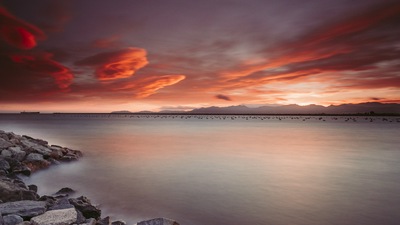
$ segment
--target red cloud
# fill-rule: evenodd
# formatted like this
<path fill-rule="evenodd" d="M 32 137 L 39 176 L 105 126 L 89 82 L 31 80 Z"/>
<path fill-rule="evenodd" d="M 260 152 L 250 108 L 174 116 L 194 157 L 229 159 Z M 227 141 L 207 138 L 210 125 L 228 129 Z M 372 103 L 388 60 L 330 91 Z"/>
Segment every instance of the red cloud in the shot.
<path fill-rule="evenodd" d="M 153 76 L 144 78 L 134 81 L 132 81 L 132 83 L 125 84 L 114 88 L 115 91 L 126 91 L 131 92 L 138 98 L 143 98 L 147 97 L 156 93 L 156 91 L 167 86 L 173 85 L 185 79 L 185 75 L 165 75 L 161 76 Z"/>
<path fill-rule="evenodd" d="M 136 71 L 148 64 L 148 61 L 146 57 L 146 52 L 144 49 L 136 48 L 129 48 L 118 51 L 101 53 L 96 55 L 92 56 L 75 63 L 78 65 L 85 66 L 93 66 L 96 70 L 95 74 L 98 79 L 104 81 L 108 80 L 112 80 L 131 77 Z"/>
<path fill-rule="evenodd" d="M 40 76 L 46 76 L 50 75 L 54 78 L 55 82 L 59 88 L 64 89 L 68 88 L 72 83 L 74 76 L 68 68 L 53 60 L 52 59 L 52 55 L 48 53 L 42 53 L 44 54 L 32 55 L 12 55 L 11 57 L 12 61 L 20 66 L 26 70 L 30 72 L 38 74 Z"/>
<path fill-rule="evenodd" d="M 40 29 L 35 26 L 24 21 L 16 17 L 10 13 L 4 8 L 0 6 L 0 38 L 4 40 L 8 44 L 21 49 L 31 49 L 37 45 L 37 40 L 44 40 L 46 37 L 44 33 Z"/>

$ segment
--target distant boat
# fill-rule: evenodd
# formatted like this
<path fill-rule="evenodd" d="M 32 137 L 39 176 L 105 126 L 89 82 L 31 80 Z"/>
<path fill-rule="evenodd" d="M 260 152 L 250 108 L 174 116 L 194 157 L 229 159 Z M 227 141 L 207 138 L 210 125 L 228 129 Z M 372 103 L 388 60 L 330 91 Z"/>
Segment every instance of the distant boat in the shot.
<path fill-rule="evenodd" d="M 40 112 L 32 112 L 22 111 L 24 112 L 20 112 L 20 114 L 40 114 Z"/>

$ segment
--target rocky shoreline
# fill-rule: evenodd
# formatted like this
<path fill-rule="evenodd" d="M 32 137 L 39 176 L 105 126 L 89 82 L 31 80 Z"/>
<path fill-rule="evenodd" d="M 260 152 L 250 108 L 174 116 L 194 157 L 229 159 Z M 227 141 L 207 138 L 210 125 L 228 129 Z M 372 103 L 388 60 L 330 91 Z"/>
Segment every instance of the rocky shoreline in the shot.
<path fill-rule="evenodd" d="M 46 141 L 40 139 L 36 139 L 25 135 L 18 135 L 11 132 L 7 132 L 0 130 L 0 225 L 90 225 L 125 225 L 125 221 L 111 221 L 110 216 L 102 217 L 101 213 L 101 209 L 91 203 L 87 197 L 83 196 L 75 198 L 70 197 L 75 191 L 67 187 L 62 188 L 58 192 L 47 195 L 39 196 L 37 192 L 38 188 L 36 185 L 26 185 L 21 176 L 29 176 L 33 173 L 39 170 L 46 169 L 53 165 L 77 160 L 83 155 L 81 151 L 71 149 L 56 145 L 51 145 Z M 175 221 L 164 218 L 158 218 L 139 222 L 135 225 L 180 225 Z"/>

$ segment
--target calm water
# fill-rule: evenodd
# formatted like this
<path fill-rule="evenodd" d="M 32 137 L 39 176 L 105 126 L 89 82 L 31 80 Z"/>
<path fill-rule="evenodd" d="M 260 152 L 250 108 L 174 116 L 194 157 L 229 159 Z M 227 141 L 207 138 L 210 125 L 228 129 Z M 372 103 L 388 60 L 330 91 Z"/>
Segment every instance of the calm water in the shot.
<path fill-rule="evenodd" d="M 0 129 L 47 140 L 51 143 L 82 150 L 86 156 L 77 163 L 65 164 L 33 175 L 28 181 L 39 185 L 39 194 L 52 193 L 66 185 L 89 197 L 103 209 L 103 215 L 111 215 L 113 219 L 122 219 L 132 224 L 141 220 L 156 217 L 167 217 L 175 219 L 183 225 L 233 225 L 237 224 L 270 225 L 378 225 L 400 224 L 400 124 L 398 117 L 385 120 L 378 118 L 372 122 L 362 117 L 354 120 L 315 117 L 307 118 L 304 122 L 305 117 L 280 118 L 274 117 L 205 117 L 147 117 L 68 117 L 39 115 L 41 116 L 0 116 Z"/>

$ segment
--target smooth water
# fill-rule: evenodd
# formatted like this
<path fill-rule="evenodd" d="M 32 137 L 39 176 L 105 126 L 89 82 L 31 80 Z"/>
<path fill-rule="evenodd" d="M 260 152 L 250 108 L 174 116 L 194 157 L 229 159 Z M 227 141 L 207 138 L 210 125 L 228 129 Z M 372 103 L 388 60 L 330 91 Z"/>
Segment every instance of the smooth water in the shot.
<path fill-rule="evenodd" d="M 85 195 L 101 206 L 104 215 L 111 215 L 113 220 L 122 219 L 131 224 L 141 220 L 157 217 L 173 218 L 183 225 L 231 225 L 240 224 L 263 225 L 378 225 L 400 225 L 400 118 L 376 118 L 371 123 L 369 118 L 295 117 L 203 116 L 141 116 L 69 115 L 4 116 L 0 117 L 0 129 L 47 140 L 52 143 L 83 151 L 85 155 L 80 162 L 65 164 L 34 174 L 27 182 L 38 184 L 40 194 L 52 193 L 65 186 L 78 190 L 78 195 Z"/>

